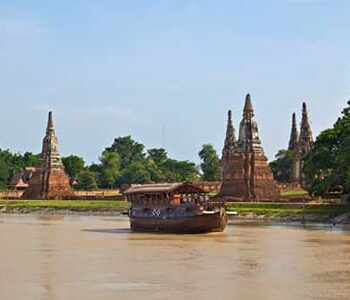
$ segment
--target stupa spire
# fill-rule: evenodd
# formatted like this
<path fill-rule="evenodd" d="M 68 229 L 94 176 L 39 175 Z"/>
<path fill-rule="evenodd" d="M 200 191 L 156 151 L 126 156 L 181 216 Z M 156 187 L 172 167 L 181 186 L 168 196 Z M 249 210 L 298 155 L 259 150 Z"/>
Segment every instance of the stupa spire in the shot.
<path fill-rule="evenodd" d="M 299 137 L 297 128 L 296 119 L 296 115 L 297 114 L 293 113 L 292 118 L 292 126 L 290 138 L 288 150 L 293 151 L 297 150 Z"/>
<path fill-rule="evenodd" d="M 279 198 L 279 191 L 277 186 L 274 182 L 273 175 L 269 165 L 259 138 L 258 127 L 257 123 L 254 118 L 254 111 L 251 99 L 250 94 L 246 94 L 245 103 L 243 113 L 243 117 L 240 123 L 238 141 L 234 143 L 234 147 L 226 147 L 226 141 L 223 153 L 223 157 L 220 162 L 220 176 L 222 184 L 218 197 L 225 197 L 229 201 L 241 201 L 274 200 Z M 231 125 L 232 121 L 231 111 L 228 114 L 228 124 L 226 136 L 226 140 L 231 141 L 228 137 L 232 137 L 232 129 Z"/>
<path fill-rule="evenodd" d="M 303 102 L 302 109 L 302 118 L 300 131 L 299 146 L 301 153 L 304 154 L 308 153 L 310 151 L 313 144 L 313 138 L 308 115 L 307 107 L 305 102 Z"/>
<path fill-rule="evenodd" d="M 232 112 L 230 109 L 228 112 L 228 117 L 226 134 L 225 143 L 225 147 L 234 146 L 236 141 L 235 131 L 232 120 Z"/>
<path fill-rule="evenodd" d="M 48 116 L 48 121 L 47 128 L 46 132 L 49 133 L 54 132 L 53 116 L 52 111 L 49 111 Z"/>
<path fill-rule="evenodd" d="M 35 170 L 29 181 L 29 185 L 23 194 L 23 199 L 72 199 L 73 193 L 71 189 L 69 179 L 65 172 L 64 167 L 58 149 L 58 141 L 55 132 L 53 122 L 52 112 L 48 112 L 48 120 L 45 137 L 43 138 L 42 151 L 35 166 Z"/>
<path fill-rule="evenodd" d="M 246 96 L 245 100 L 245 104 L 243 114 L 244 117 L 253 117 L 254 115 L 254 111 L 252 103 L 250 94 L 248 93 Z"/>

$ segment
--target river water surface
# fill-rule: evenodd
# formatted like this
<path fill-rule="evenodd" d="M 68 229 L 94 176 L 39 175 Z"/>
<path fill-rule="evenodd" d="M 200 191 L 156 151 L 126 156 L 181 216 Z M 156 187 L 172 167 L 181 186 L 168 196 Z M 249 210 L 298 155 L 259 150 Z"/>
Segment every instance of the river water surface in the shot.
<path fill-rule="evenodd" d="M 85 299 L 216 299 L 350 299 L 350 232 L 343 229 L 319 227 L 277 226 L 263 226 L 244 224 L 230 225 L 224 233 L 200 235 L 173 235 L 139 234 L 130 233 L 128 229 L 128 219 L 123 217 L 70 216 L 0 215 L 0 300 L 35 299 Z"/>

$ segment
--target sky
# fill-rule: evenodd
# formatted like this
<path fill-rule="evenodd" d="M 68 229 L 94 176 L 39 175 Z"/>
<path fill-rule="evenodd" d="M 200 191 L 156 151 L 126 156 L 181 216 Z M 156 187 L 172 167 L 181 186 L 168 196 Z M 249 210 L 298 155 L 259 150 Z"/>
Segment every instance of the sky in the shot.
<path fill-rule="evenodd" d="M 73 154 L 81 156 L 89 163 L 97 161 L 103 149 L 111 145 L 115 137 L 129 135 L 149 148 L 164 147 L 172 158 L 199 162 L 198 153 L 203 144 L 211 142 L 220 154 L 225 136 L 228 109 L 232 109 L 236 131 L 241 119 L 245 95 L 251 94 L 263 145 L 269 160 L 273 159 L 277 151 L 287 147 L 290 133 L 292 112 L 296 112 L 300 123 L 302 102 L 307 101 L 314 136 L 331 125 L 336 121 L 350 96 L 350 1 L 346 0 L 219 0 L 118 0 L 62 0 L 58 1 L 40 0 L 0 0 L 0 148 L 22 153 L 26 151 L 39 152 L 47 121 L 47 111 L 52 110 L 62 156 Z"/>

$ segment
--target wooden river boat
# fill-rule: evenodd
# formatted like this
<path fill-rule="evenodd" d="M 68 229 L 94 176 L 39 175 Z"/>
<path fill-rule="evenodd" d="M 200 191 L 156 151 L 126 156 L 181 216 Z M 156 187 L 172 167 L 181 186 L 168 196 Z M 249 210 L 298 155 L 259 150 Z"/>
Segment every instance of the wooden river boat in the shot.
<path fill-rule="evenodd" d="M 175 233 L 196 233 L 219 232 L 223 231 L 227 224 L 228 219 L 224 203 L 219 203 L 211 202 L 207 194 L 199 187 L 191 183 L 164 183 L 158 184 L 133 185 L 124 192 L 130 204 L 128 213 L 130 220 L 131 231 Z"/>

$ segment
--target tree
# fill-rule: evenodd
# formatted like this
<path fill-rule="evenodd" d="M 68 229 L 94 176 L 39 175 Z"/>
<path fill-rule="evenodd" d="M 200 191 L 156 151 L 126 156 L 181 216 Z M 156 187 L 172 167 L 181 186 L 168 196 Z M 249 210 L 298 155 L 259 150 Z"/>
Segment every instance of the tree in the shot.
<path fill-rule="evenodd" d="M 194 163 L 187 161 L 179 161 L 172 159 L 168 159 L 163 163 L 162 167 L 163 173 L 164 171 L 166 181 L 172 182 L 193 181 L 197 180 L 199 175 L 196 165 Z"/>
<path fill-rule="evenodd" d="M 130 137 L 132 136 L 126 136 L 122 137 L 119 137 L 115 139 L 113 144 L 108 148 L 105 150 L 118 153 L 120 160 L 120 167 L 123 169 L 133 162 L 136 161 L 144 160 L 145 158 L 144 149 L 144 145 L 135 141 Z"/>
<path fill-rule="evenodd" d="M 135 161 L 137 162 L 132 162 L 128 167 L 123 170 L 122 181 L 121 183 L 124 184 L 124 183 L 131 184 L 136 183 L 140 184 L 147 183 L 151 182 L 151 178 L 150 174 L 145 165 L 145 164 L 139 161 Z"/>
<path fill-rule="evenodd" d="M 152 160 L 159 166 L 163 163 L 168 159 L 168 155 L 165 149 L 161 148 L 152 148 L 154 149 L 150 149 L 147 151 L 148 155 L 147 158 Z"/>
<path fill-rule="evenodd" d="M 25 152 L 23 156 L 23 162 L 25 167 L 34 167 L 38 160 L 39 155 L 31 153 L 32 152 Z"/>
<path fill-rule="evenodd" d="M 154 162 L 155 161 L 151 159 L 147 159 L 145 163 L 145 167 L 149 174 L 151 182 L 162 182 L 166 181 L 165 174 L 164 176 L 164 172 L 162 169 L 161 164 L 159 165 Z"/>
<path fill-rule="evenodd" d="M 67 175 L 72 179 L 76 179 L 80 172 L 82 172 L 84 169 L 84 164 L 85 166 L 84 160 L 80 157 L 75 155 L 72 155 L 62 158 L 62 161 L 64 165 Z"/>
<path fill-rule="evenodd" d="M 330 192 L 337 192 L 350 193 L 350 102 L 349 100 L 348 105 L 342 112 L 342 116 L 337 121 L 332 128 L 323 131 L 317 138 L 312 150 L 305 159 L 304 167 L 304 171 L 306 179 L 306 187 L 310 194 L 323 196 Z"/>
<path fill-rule="evenodd" d="M 1 150 L 0 148 L 0 182 L 2 182 L 2 186 L 7 186 L 14 173 L 19 172 L 24 166 L 23 161 L 23 157 L 19 154 L 13 154 L 8 150 Z"/>
<path fill-rule="evenodd" d="M 219 166 L 219 158 L 216 151 L 212 145 L 210 144 L 204 144 L 201 149 L 199 153 L 199 156 L 201 160 L 201 166 L 200 164 L 203 174 L 202 179 L 205 181 L 215 181 L 219 180 L 220 171 Z"/>
<path fill-rule="evenodd" d="M 339 138 L 338 151 L 336 159 L 337 169 L 338 175 L 341 179 L 343 183 L 343 191 L 349 194 L 350 190 L 350 102 L 349 100 L 348 105 L 342 112 L 342 117 L 338 119 L 334 126 L 334 130 L 338 133 Z"/>
<path fill-rule="evenodd" d="M 9 168 L 7 163 L 6 162 L 4 158 L 0 158 L 0 189 L 4 189 L 7 186 L 10 174 L 9 172 Z"/>
<path fill-rule="evenodd" d="M 78 180 L 77 189 L 82 190 L 87 190 L 85 191 L 93 190 L 97 189 L 97 186 L 95 174 L 93 172 L 89 171 L 85 170 L 87 171 L 83 171 L 78 175 L 77 182 Z"/>
<path fill-rule="evenodd" d="M 119 155 L 118 153 L 105 150 L 100 158 L 101 166 L 101 179 L 100 177 L 102 187 L 106 187 L 111 188 L 115 187 L 119 178 L 121 174 L 120 169 L 120 160 Z"/>
<path fill-rule="evenodd" d="M 292 170 L 292 165 L 293 155 L 292 151 L 288 150 L 279 150 L 275 157 L 275 160 L 270 163 L 270 166 L 274 176 L 275 180 L 286 183 L 286 182 L 290 182 Z"/>

